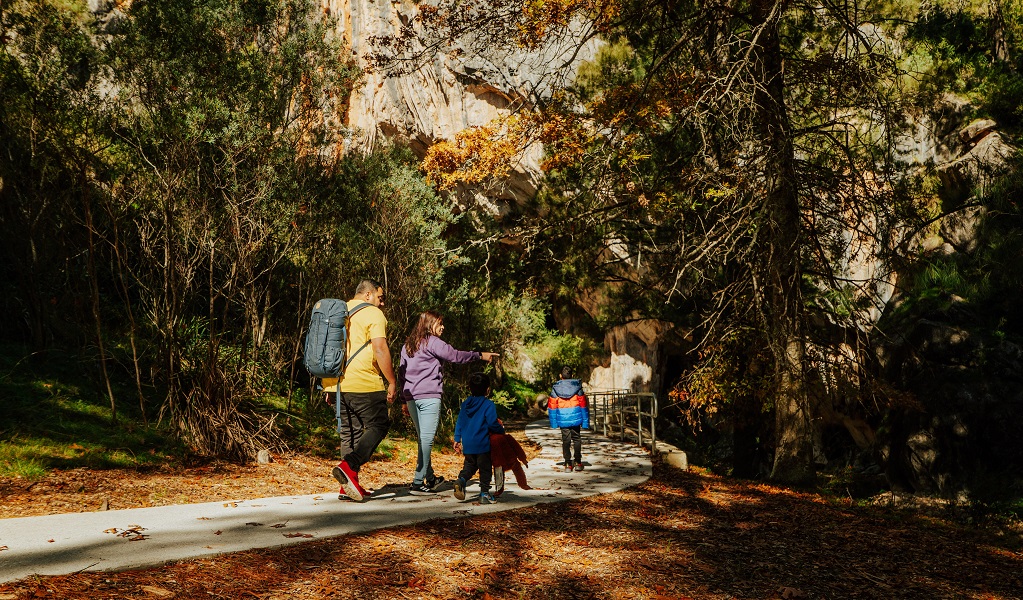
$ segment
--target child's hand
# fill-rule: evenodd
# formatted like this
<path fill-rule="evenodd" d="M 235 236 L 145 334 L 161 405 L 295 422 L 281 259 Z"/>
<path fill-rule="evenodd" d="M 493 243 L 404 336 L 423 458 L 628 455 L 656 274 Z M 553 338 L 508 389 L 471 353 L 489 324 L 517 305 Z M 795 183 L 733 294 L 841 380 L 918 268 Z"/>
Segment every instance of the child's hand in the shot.
<path fill-rule="evenodd" d="M 459 442 L 455 442 L 453 445 L 454 450 L 460 455 L 462 454 L 462 444 Z"/>

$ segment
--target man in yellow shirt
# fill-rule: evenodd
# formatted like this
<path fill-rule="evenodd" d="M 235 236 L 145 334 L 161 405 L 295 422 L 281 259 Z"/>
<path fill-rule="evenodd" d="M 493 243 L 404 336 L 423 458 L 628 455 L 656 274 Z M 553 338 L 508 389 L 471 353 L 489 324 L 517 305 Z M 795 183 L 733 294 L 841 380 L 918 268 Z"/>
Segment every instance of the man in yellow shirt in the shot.
<path fill-rule="evenodd" d="M 386 319 L 380 307 L 384 305 L 384 290 L 378 282 L 366 279 L 360 282 L 353 298 L 347 302 L 350 311 L 362 303 L 369 304 L 350 316 L 348 327 L 348 356 L 351 361 L 345 369 L 338 394 L 338 379 L 323 379 L 328 403 L 341 402 L 341 448 L 344 453 L 343 460 L 332 469 L 332 474 L 341 484 L 344 494 L 356 501 L 362 502 L 368 495 L 358 482 L 358 473 L 362 465 L 369 461 L 374 451 L 387 434 L 390 424 L 387 405 L 396 398 L 396 381 L 386 335 Z M 372 348 L 364 348 L 367 343 Z"/>

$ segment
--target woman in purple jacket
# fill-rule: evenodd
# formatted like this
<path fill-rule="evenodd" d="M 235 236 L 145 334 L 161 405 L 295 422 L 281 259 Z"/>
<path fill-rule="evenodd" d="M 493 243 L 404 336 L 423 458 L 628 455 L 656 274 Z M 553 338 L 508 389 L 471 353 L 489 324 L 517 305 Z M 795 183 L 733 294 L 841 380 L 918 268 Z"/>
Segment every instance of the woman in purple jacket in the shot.
<path fill-rule="evenodd" d="M 498 354 L 490 352 L 459 351 L 439 338 L 444 330 L 443 317 L 437 312 L 428 310 L 422 313 L 416 326 L 401 349 L 398 377 L 401 382 L 401 397 L 406 402 L 405 411 L 411 417 L 419 439 L 416 469 L 410 491 L 412 495 L 430 495 L 436 493 L 435 488 L 444 478 L 435 476 L 431 462 L 432 446 L 439 421 L 443 386 L 442 363 L 462 364 L 478 360 L 490 361 Z"/>

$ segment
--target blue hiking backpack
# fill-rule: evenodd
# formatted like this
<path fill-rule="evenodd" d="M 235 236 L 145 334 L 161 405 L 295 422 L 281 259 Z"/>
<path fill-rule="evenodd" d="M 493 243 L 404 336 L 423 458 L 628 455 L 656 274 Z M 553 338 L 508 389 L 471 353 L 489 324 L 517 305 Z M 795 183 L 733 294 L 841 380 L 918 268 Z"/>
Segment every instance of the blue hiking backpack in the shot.
<path fill-rule="evenodd" d="M 329 298 L 325 298 L 317 301 L 313 307 L 305 341 L 303 364 L 310 375 L 317 378 L 336 378 L 343 377 L 346 367 L 370 343 L 369 339 L 348 358 L 348 326 L 349 318 L 370 303 L 361 303 L 349 310 L 346 301 Z"/>
<path fill-rule="evenodd" d="M 304 357 L 303 362 L 308 372 L 315 378 L 342 378 L 346 368 L 363 349 L 370 344 L 370 339 L 347 358 L 349 318 L 370 303 L 360 303 L 349 311 L 345 301 L 336 299 L 326 298 L 315 302 L 305 340 Z M 342 431 L 341 399 L 337 398 L 334 403 L 338 434 Z M 338 390 L 341 384 L 339 379 Z"/>

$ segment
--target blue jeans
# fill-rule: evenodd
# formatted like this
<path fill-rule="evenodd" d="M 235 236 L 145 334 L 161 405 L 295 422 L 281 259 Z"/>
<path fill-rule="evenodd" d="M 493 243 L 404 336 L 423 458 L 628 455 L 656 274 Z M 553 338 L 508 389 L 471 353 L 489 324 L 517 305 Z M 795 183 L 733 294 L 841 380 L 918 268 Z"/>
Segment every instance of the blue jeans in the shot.
<path fill-rule="evenodd" d="M 441 398 L 425 398 L 407 402 L 409 413 L 415 427 L 418 437 L 418 449 L 416 470 L 414 476 L 413 485 L 419 485 L 425 482 L 432 482 L 435 478 L 431 460 L 431 453 L 435 435 L 438 427 L 441 407 Z"/>

